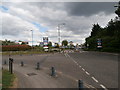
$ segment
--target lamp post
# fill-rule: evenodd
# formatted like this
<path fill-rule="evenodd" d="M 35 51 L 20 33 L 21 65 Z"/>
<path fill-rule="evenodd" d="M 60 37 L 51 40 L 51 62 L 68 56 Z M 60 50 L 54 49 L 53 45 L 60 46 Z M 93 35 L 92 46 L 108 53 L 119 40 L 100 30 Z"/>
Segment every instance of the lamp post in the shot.
<path fill-rule="evenodd" d="M 32 34 L 32 48 L 33 46 L 33 30 L 31 30 Z"/>
<path fill-rule="evenodd" d="M 60 47 L 60 29 L 62 25 L 65 25 L 65 23 L 60 23 L 62 24 L 58 24 L 58 43 Z"/>
<path fill-rule="evenodd" d="M 32 48 L 33 46 L 33 30 L 23 30 L 26 31 L 31 31 L 31 36 Z"/>

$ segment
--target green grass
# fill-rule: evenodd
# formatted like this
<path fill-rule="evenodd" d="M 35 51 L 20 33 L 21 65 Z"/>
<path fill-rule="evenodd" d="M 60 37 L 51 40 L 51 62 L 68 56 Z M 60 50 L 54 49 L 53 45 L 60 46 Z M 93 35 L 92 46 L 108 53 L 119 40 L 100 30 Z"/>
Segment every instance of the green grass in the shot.
<path fill-rule="evenodd" d="M 2 73 L 2 88 L 8 88 L 12 86 L 13 86 L 13 82 L 15 78 L 15 75 L 14 74 L 10 74 L 10 72 L 6 70 L 3 70 Z"/>

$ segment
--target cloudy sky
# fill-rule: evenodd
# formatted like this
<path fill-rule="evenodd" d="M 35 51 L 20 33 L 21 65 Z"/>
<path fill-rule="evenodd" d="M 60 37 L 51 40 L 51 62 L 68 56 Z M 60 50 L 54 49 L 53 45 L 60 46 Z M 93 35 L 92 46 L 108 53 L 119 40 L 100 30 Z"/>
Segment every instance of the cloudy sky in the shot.
<path fill-rule="evenodd" d="M 1 25 L 2 31 L 0 39 L 2 40 L 6 39 L 14 41 L 14 40 L 19 41 L 17 40 L 27 41 L 31 43 L 32 39 L 32 31 L 30 30 L 33 30 L 33 38 L 34 44 L 38 44 L 38 42 L 41 42 L 43 37 L 46 36 L 48 36 L 50 41 L 54 42 L 58 42 L 58 24 L 66 23 L 64 24 L 66 25 L 60 25 L 61 39 L 61 41 L 65 39 L 69 41 L 73 41 L 74 43 L 78 43 L 80 44 L 85 42 L 85 38 L 89 36 L 91 31 L 92 25 L 98 23 L 103 27 L 105 27 L 110 19 L 114 19 L 116 15 L 114 13 L 115 10 L 114 5 L 118 4 L 116 3 L 118 2 L 14 2 L 10 1 L 8 2 L 2 2 L 0 5 L 0 15 L 2 15 L 2 17 L 0 19 L 2 19 Z"/>

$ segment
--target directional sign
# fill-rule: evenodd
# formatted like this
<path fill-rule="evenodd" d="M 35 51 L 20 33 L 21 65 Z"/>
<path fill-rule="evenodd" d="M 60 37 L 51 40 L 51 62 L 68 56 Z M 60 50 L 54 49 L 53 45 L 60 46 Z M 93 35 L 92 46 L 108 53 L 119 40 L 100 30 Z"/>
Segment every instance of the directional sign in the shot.
<path fill-rule="evenodd" d="M 43 41 L 44 45 L 48 45 L 48 37 L 43 37 Z"/>
<path fill-rule="evenodd" d="M 97 48 L 102 48 L 102 40 L 101 39 L 97 39 Z"/>

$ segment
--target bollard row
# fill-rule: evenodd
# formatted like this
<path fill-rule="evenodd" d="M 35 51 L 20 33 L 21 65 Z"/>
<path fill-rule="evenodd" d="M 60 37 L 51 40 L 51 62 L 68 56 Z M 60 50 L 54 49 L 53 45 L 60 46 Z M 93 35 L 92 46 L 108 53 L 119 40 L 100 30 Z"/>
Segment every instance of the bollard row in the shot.
<path fill-rule="evenodd" d="M 12 75 L 13 71 L 13 59 L 11 58 L 9 58 L 9 71 Z M 82 80 L 78 80 L 78 88 L 79 90 L 83 90 L 83 81 Z M 56 72 L 55 67 L 52 66 L 51 69 L 51 76 L 54 77 L 56 76 Z M 40 63 L 38 61 L 36 65 L 36 70 L 40 70 Z M 23 67 L 24 66 L 24 62 L 22 60 L 21 62 L 21 66 Z M 5 59 L 4 63 L 6 66 L 7 63 Z"/>

